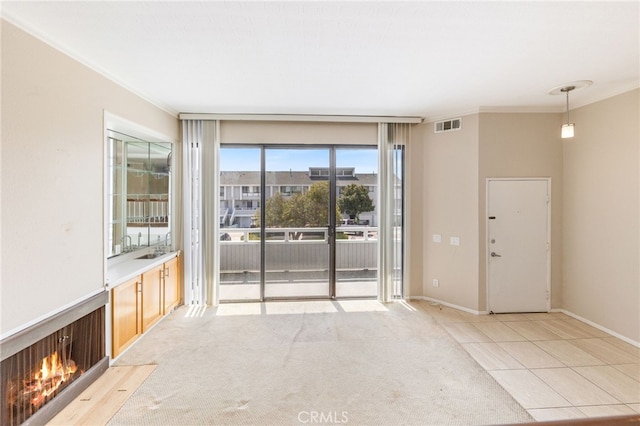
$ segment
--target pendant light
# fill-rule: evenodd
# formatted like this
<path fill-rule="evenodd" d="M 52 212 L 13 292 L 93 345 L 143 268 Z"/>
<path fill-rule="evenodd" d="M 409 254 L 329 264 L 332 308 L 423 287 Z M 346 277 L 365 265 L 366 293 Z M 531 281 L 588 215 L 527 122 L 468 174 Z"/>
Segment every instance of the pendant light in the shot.
<path fill-rule="evenodd" d="M 575 123 L 569 123 L 569 93 L 577 87 L 573 86 L 567 86 L 560 89 L 562 93 L 566 93 L 566 108 L 567 118 L 566 123 L 562 125 L 561 132 L 561 138 L 570 138 L 574 137 Z"/>
<path fill-rule="evenodd" d="M 570 82 L 553 88 L 548 93 L 552 95 L 565 95 L 566 99 L 566 121 L 561 128 L 561 138 L 573 138 L 575 134 L 575 123 L 570 123 L 569 92 L 582 89 L 591 85 L 593 82 L 589 80 L 580 80 L 578 81 Z"/>

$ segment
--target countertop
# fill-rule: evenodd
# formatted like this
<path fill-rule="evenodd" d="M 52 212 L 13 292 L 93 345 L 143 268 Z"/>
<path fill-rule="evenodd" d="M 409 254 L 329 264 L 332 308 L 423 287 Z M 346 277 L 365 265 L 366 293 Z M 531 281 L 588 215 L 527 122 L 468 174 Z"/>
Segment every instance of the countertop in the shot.
<path fill-rule="evenodd" d="M 170 252 L 151 259 L 131 259 L 118 262 L 111 265 L 107 264 L 107 272 L 106 283 L 109 288 L 115 287 L 137 276 L 146 271 L 164 263 L 179 255 L 178 251 Z M 140 256 L 145 255 L 142 252 Z"/>

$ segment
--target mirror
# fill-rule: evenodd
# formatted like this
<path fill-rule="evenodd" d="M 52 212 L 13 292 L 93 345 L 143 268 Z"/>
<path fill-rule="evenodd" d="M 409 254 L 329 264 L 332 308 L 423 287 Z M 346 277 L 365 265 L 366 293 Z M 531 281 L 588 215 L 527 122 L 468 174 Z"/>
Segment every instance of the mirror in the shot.
<path fill-rule="evenodd" d="M 172 143 L 166 142 L 148 141 L 108 129 L 107 133 L 108 143 L 108 188 L 108 249 L 107 258 L 155 246 L 156 252 L 171 252 L 171 222 L 172 216 L 171 185 Z"/>

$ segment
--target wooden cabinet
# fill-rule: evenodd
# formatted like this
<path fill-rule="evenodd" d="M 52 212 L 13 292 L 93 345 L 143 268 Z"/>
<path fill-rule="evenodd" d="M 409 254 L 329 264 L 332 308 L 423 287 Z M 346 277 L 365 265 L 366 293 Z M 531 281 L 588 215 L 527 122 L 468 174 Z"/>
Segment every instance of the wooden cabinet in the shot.
<path fill-rule="evenodd" d="M 116 357 L 142 334 L 142 329 L 141 320 L 139 315 L 141 299 L 141 281 L 139 276 L 116 287 L 112 291 L 112 356 Z"/>
<path fill-rule="evenodd" d="M 180 303 L 181 298 L 180 263 L 180 257 L 176 256 L 164 263 L 143 272 L 134 278 L 113 288 L 111 292 L 112 336 L 112 358 L 117 357 L 129 346 Z"/>
<path fill-rule="evenodd" d="M 145 332 L 158 321 L 162 318 L 164 312 L 162 303 L 163 283 L 163 264 L 142 274 L 142 331 Z"/>
<path fill-rule="evenodd" d="M 180 270 L 179 263 L 179 257 L 176 257 L 164 264 L 163 276 L 164 278 L 164 300 L 163 313 L 168 314 L 173 308 L 179 304 L 181 297 L 179 271 Z"/>

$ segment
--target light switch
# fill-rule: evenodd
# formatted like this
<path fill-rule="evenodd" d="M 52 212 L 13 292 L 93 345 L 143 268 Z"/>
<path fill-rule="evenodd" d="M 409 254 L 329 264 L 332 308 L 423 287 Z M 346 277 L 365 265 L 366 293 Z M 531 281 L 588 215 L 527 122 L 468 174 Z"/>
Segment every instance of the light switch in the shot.
<path fill-rule="evenodd" d="M 450 237 L 450 244 L 454 246 L 459 246 L 460 244 L 460 237 L 457 237 L 454 236 Z"/>
<path fill-rule="evenodd" d="M 436 243 L 441 243 L 442 239 L 441 235 L 439 234 L 433 234 L 432 237 L 433 242 Z"/>

